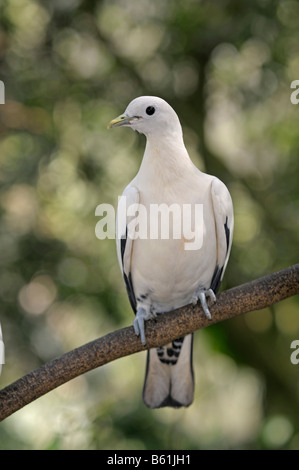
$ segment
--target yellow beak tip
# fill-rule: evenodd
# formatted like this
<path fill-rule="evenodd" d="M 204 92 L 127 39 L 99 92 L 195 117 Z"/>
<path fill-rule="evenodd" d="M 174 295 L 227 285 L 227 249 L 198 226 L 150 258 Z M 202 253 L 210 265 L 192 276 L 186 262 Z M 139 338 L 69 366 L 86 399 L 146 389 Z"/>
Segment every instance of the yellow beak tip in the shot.
<path fill-rule="evenodd" d="M 126 115 L 127 114 L 123 114 L 114 119 L 108 124 L 107 128 L 108 130 L 114 127 L 119 127 L 125 125 L 129 125 L 132 119 L 133 118 Z"/>
<path fill-rule="evenodd" d="M 107 127 L 107 129 L 110 129 L 114 127 L 119 125 L 121 122 L 125 120 L 126 116 L 122 115 L 119 116 L 115 118 L 116 119 L 111 120 Z"/>
<path fill-rule="evenodd" d="M 110 121 L 108 125 L 107 124 L 107 129 L 110 130 L 117 122 L 117 120 L 115 119 L 111 121 Z"/>

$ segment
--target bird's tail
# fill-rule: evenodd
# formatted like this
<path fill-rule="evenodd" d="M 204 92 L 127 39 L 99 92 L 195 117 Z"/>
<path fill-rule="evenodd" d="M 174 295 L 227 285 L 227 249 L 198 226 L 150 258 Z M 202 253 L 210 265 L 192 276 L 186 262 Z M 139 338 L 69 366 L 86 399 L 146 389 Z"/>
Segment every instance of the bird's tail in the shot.
<path fill-rule="evenodd" d="M 165 346 L 148 350 L 147 363 L 145 380 L 143 392 L 143 399 L 146 405 L 150 408 L 158 408 L 167 406 L 174 407 L 188 406 L 193 402 L 194 384 L 194 379 L 192 361 L 193 333 L 183 338 L 180 338 Z"/>

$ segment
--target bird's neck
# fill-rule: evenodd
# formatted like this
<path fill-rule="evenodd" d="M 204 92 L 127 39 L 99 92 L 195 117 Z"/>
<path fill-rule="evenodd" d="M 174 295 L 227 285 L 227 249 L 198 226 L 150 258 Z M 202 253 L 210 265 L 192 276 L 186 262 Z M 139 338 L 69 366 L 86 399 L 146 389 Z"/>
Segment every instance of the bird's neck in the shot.
<path fill-rule="evenodd" d="M 174 136 L 164 136 L 159 139 L 154 139 L 147 135 L 147 139 L 145 151 L 140 169 L 140 172 L 143 173 L 149 177 L 160 179 L 165 183 L 168 179 L 172 180 L 177 177 L 182 177 L 186 171 L 192 167 L 193 165 L 184 144 L 182 135 L 178 135 Z"/>

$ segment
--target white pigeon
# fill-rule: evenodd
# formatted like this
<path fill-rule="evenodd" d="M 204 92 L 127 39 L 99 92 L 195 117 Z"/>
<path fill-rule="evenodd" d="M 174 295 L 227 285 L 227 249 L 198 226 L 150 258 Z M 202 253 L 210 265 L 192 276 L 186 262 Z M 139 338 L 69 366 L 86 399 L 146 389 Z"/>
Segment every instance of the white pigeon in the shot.
<path fill-rule="evenodd" d="M 183 234 L 179 239 L 174 236 L 164 239 L 161 235 L 155 238 L 138 236 L 138 218 L 127 214 L 119 202 L 118 219 L 117 247 L 118 257 L 131 305 L 136 315 L 133 324 L 136 334 L 140 335 L 142 343 L 145 344 L 145 321 L 160 313 L 168 312 L 188 304 L 194 304 L 199 300 L 207 317 L 211 318 L 208 306 L 207 297 L 215 300 L 228 260 L 231 247 L 233 228 L 233 210 L 232 201 L 227 188 L 218 178 L 201 172 L 192 162 L 184 145 L 182 129 L 177 115 L 170 105 L 161 98 L 150 96 L 143 96 L 135 99 L 129 104 L 124 114 L 111 121 L 108 128 L 123 126 L 130 127 L 146 136 L 146 146 L 140 169 L 135 177 L 124 190 L 127 208 L 134 204 L 138 207 L 142 205 L 150 215 L 153 205 L 166 204 L 168 208 L 175 204 L 182 209 L 187 205 L 192 208 L 203 207 L 202 217 L 197 220 L 193 216 L 193 233 L 201 234 L 201 246 L 196 249 L 190 249 L 190 239 Z M 190 334 L 171 343 L 148 351 L 145 381 L 143 391 L 143 400 L 149 408 L 189 406 L 193 402 L 194 382 L 192 359 L 192 349 L 193 335 Z M 152 220 L 149 215 L 145 222 L 150 224 Z M 176 228 L 172 226 L 171 236 Z"/>

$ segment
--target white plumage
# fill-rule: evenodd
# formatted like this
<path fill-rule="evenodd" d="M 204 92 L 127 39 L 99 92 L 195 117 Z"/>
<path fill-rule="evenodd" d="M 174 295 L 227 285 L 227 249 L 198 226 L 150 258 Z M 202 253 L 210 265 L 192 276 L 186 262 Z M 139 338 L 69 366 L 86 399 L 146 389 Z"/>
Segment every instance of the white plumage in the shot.
<path fill-rule="evenodd" d="M 133 323 L 136 334 L 141 336 L 142 344 L 146 342 L 144 327 L 146 320 L 158 313 L 164 313 L 188 304 L 200 301 L 206 315 L 210 317 L 207 300 L 208 296 L 214 301 L 226 267 L 231 247 L 233 228 L 233 209 L 230 195 L 226 187 L 218 178 L 206 174 L 197 169 L 190 159 L 184 144 L 182 130 L 177 114 L 168 103 L 158 97 L 145 96 L 134 99 L 128 106 L 124 114 L 110 122 L 109 127 L 128 126 L 144 134 L 147 138 L 144 156 L 138 173 L 124 191 L 127 208 L 132 204 L 141 205 L 146 209 L 148 216 L 146 221 L 149 226 L 152 221 L 149 216 L 152 206 L 165 204 L 170 207 L 174 204 L 178 205 L 183 214 L 185 204 L 192 208 L 201 204 L 203 209 L 202 218 L 192 217 L 192 231 L 196 234 L 202 233 L 202 245 L 195 250 L 188 247 L 189 239 L 182 230 L 181 239 L 171 236 L 167 239 L 134 237 L 140 229 L 136 223 L 134 228 L 134 215 L 124 216 L 122 208 L 118 207 L 118 222 L 117 245 L 118 257 L 132 307 L 136 315 Z M 193 335 L 189 335 L 160 348 L 149 350 L 143 396 L 144 402 L 151 408 L 166 406 L 189 406 L 193 400 L 194 383 L 192 363 L 192 347 Z M 172 236 L 175 229 L 174 224 L 169 232 Z"/>

